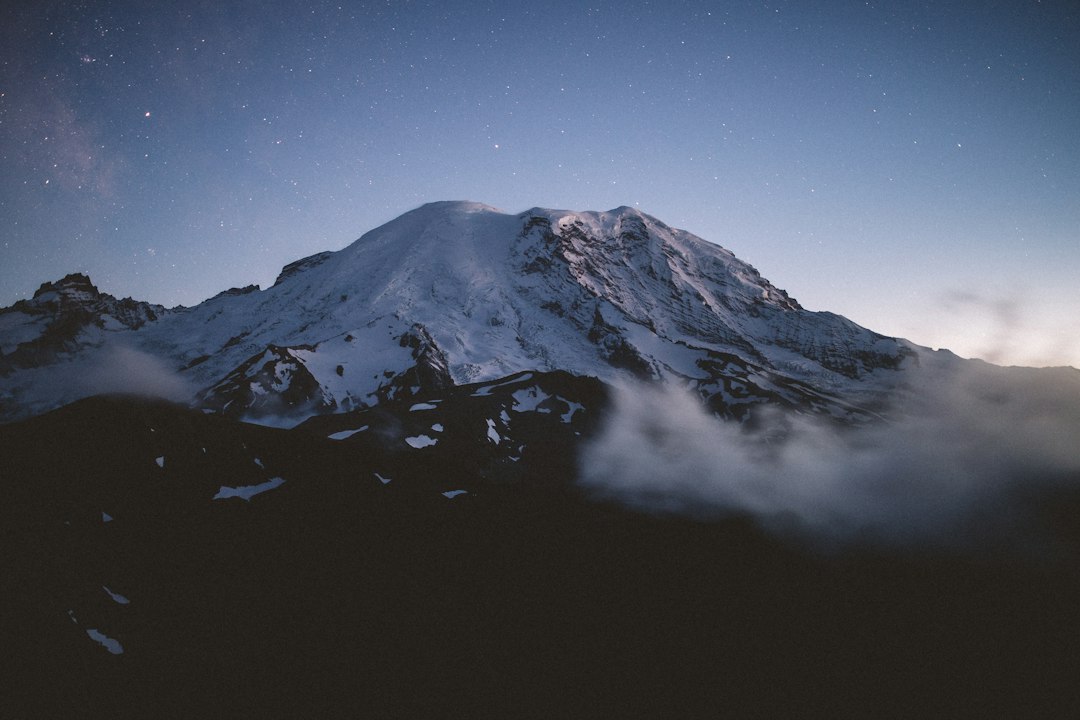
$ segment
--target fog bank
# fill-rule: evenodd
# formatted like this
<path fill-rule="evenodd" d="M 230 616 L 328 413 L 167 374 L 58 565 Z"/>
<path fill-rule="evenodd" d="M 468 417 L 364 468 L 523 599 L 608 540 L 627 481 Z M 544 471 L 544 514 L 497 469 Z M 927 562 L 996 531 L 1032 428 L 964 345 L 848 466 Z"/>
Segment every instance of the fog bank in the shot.
<path fill-rule="evenodd" d="M 952 543 L 980 535 L 1014 531 L 1028 522 L 1026 500 L 1046 491 L 1080 489 L 1080 371 L 1069 368 L 1048 369 L 1000 368 L 975 362 L 913 372 L 918 385 L 897 395 L 884 421 L 854 428 L 816 417 L 768 408 L 756 409 L 755 430 L 711 416 L 688 390 L 654 385 L 627 385 L 617 388 L 612 412 L 602 433 L 582 452 L 581 481 L 598 495 L 647 510 L 711 517 L 733 514 L 752 514 L 766 527 L 831 541 L 873 540 L 891 543 Z"/>

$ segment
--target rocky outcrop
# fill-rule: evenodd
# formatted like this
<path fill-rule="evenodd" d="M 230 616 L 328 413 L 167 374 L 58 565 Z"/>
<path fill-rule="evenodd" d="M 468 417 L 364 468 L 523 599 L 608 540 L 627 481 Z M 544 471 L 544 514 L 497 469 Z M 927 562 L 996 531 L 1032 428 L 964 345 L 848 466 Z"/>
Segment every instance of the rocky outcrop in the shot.
<path fill-rule="evenodd" d="M 0 376 L 19 368 L 36 367 L 54 362 L 60 355 L 75 353 L 86 343 L 94 343 L 98 332 L 136 330 L 159 319 L 168 311 L 162 306 L 126 298 L 118 299 L 109 294 L 100 292 L 87 275 L 74 272 L 55 282 L 44 282 L 29 300 L 18 301 L 11 307 L 0 309 L 0 320 L 5 331 L 0 343 Z"/>

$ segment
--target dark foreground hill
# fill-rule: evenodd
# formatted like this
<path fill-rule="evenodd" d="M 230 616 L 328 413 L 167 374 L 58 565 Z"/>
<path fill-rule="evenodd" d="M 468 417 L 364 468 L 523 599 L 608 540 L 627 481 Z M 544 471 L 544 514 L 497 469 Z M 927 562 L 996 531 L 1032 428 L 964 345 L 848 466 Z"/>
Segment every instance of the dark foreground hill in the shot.
<path fill-rule="evenodd" d="M 1080 711 L 1080 586 L 1069 528 L 1077 498 L 1055 497 L 1046 520 L 1062 550 L 1052 562 L 996 546 L 961 551 L 807 547 L 797 539 L 772 536 L 740 515 L 701 521 L 643 514 L 588 497 L 576 482 L 578 451 L 597 429 L 610 399 L 600 382 L 559 373 L 525 374 L 353 413 L 320 417 L 290 431 L 250 425 L 172 405 L 124 397 L 95 397 L 17 424 L 0 426 L 0 555 L 5 689 L 0 696 L 1 717 L 523 717 L 1067 717 Z"/>

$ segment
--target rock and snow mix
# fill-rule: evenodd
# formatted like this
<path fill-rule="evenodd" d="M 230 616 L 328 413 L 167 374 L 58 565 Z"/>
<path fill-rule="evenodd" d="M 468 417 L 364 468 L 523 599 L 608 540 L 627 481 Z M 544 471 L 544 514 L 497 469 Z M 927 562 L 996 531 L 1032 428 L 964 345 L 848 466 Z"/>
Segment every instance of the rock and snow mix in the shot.
<path fill-rule="evenodd" d="M 551 397 L 538 386 L 533 386 L 515 391 L 512 396 L 514 401 L 513 410 L 517 412 L 529 412 L 538 410 L 540 404 Z"/>

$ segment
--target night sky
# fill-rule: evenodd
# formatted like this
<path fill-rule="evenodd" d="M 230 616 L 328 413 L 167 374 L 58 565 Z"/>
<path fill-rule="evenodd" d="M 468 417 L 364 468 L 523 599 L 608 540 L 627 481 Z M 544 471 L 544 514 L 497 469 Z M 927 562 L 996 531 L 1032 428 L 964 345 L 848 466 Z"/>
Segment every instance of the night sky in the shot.
<path fill-rule="evenodd" d="M 216 2 L 199 3 L 7 2 L 0 19 L 0 306 L 31 295 L 41 282 L 85 271 L 104 292 L 162 303 L 192 305 L 228 287 L 272 283 L 282 264 L 315 252 L 344 247 L 363 233 L 427 201 L 467 198 L 516 213 L 534 206 L 600 211 L 628 204 L 730 249 L 812 310 L 832 310 L 880 332 L 1005 363 L 1080 365 L 1080 11 L 1076 1 L 944 2 L 470 2 Z"/>

